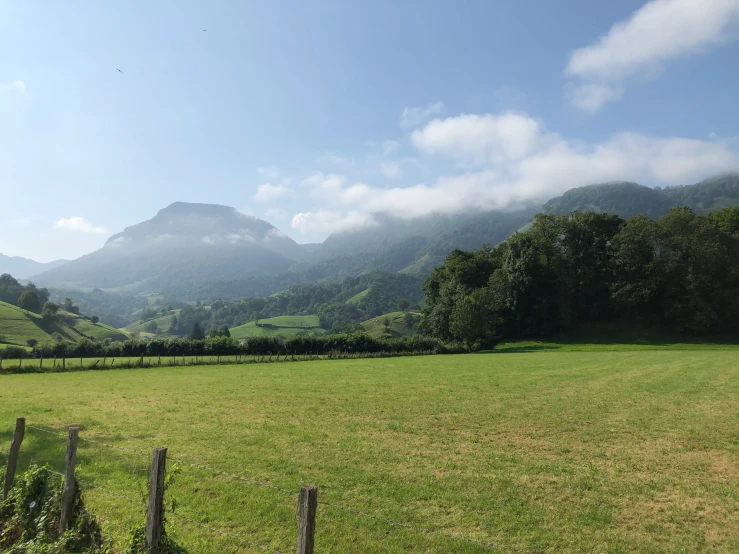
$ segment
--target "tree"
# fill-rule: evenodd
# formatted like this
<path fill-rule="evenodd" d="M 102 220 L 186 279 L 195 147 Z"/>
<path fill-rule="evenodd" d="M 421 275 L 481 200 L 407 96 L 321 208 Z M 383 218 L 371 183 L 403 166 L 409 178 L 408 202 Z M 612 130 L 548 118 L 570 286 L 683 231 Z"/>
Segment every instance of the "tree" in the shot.
<path fill-rule="evenodd" d="M 27 339 L 26 343 L 29 347 L 34 348 L 38 345 L 38 341 L 36 339 L 32 338 L 28 339 Z"/>
<path fill-rule="evenodd" d="M 37 293 L 33 290 L 28 290 L 21 295 L 18 299 L 17 305 L 21 308 L 35 313 L 39 313 L 41 311 L 41 307 L 39 297 Z"/>
<path fill-rule="evenodd" d="M 390 331 L 390 329 L 391 321 L 389 317 L 385 317 L 383 320 L 383 323 L 385 330 L 386 333 Z"/>
<path fill-rule="evenodd" d="M 151 321 L 144 326 L 144 331 L 155 334 L 158 333 L 158 326 L 156 322 L 157 321 Z"/>
<path fill-rule="evenodd" d="M 398 309 L 403 312 L 407 311 L 410 305 L 409 301 L 405 298 L 401 298 L 398 302 Z"/>
<path fill-rule="evenodd" d="M 68 312 L 71 313 L 75 314 L 79 314 L 80 311 L 78 307 L 74 305 L 71 299 L 69 298 L 65 298 L 63 305 L 63 309 Z"/>
<path fill-rule="evenodd" d="M 42 313 L 43 319 L 47 321 L 52 321 L 56 318 L 56 314 L 59 310 L 59 306 L 52 302 L 46 302 L 43 306 Z"/>
<path fill-rule="evenodd" d="M 404 316 L 404 322 L 408 330 L 413 330 L 414 326 L 415 326 L 417 317 L 413 315 L 410 313 L 406 313 Z"/>
<path fill-rule="evenodd" d="M 93 315 L 95 316 L 92 316 L 91 321 L 93 324 L 97 324 L 99 321 L 99 317 L 97 315 Z"/>
<path fill-rule="evenodd" d="M 261 319 L 264 319 L 263 314 L 260 312 L 258 311 L 254 313 L 254 320 L 256 325 L 258 326 Z"/>
<path fill-rule="evenodd" d="M 195 323 L 188 337 L 193 340 L 200 340 L 205 338 L 205 334 L 201 326 L 197 323 Z"/>

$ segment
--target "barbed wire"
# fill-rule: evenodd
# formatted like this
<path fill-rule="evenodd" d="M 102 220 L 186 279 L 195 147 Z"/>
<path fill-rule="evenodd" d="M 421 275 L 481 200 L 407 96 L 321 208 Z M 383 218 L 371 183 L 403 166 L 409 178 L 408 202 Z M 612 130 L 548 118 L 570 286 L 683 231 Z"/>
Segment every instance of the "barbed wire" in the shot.
<path fill-rule="evenodd" d="M 330 503 L 319 501 L 319 504 L 353 514 L 362 517 L 376 520 L 398 527 L 428 535 L 432 535 L 455 540 L 499 550 L 524 554 L 538 554 L 538 553 L 521 549 L 514 547 L 497 543 L 489 542 L 484 541 L 437 531 L 423 529 L 409 524 L 400 522 L 390 519 L 366 513 L 353 509 Z"/>
<path fill-rule="evenodd" d="M 285 489 L 247 477 L 231 473 L 215 468 L 191 462 L 177 458 L 168 458 L 173 462 L 184 465 L 218 474 L 256 486 L 263 488 L 275 490 L 287 494 L 297 494 L 298 490 Z M 136 454 L 151 455 L 150 453 L 140 450 L 132 449 L 86 438 L 78 437 L 79 441 L 90 443 Z M 33 426 L 28 425 L 25 427 L 60 437 L 66 437 L 65 434 Z"/>
<path fill-rule="evenodd" d="M 237 480 L 259 487 L 275 490 L 287 494 L 296 494 L 300 491 L 296 490 L 284 489 L 273 485 L 235 474 L 229 473 L 219 469 L 199 464 L 189 462 L 179 459 L 172 458 L 173 461 L 177 463 L 190 466 L 199 469 L 212 472 L 218 474 Z"/>
<path fill-rule="evenodd" d="M 126 500 L 131 503 L 141 505 L 139 506 L 144 506 L 147 504 L 141 499 L 135 499 L 131 497 L 108 489 L 94 483 L 83 481 L 77 478 L 77 482 L 82 486 L 91 489 L 96 489 L 106 493 L 113 496 Z M 49 468 L 47 468 L 49 472 L 59 476 L 64 477 L 64 474 Z"/>
<path fill-rule="evenodd" d="M 113 449 L 135 454 L 150 456 L 150 452 L 123 447 L 99 441 L 78 436 L 79 441 L 98 445 Z M 64 438 L 66 438 L 66 434 L 29 425 L 25 427 L 35 430 Z"/>
<path fill-rule="evenodd" d="M 234 540 L 248 546 L 254 547 L 264 551 L 276 554 L 283 554 L 282 552 L 233 534 L 224 531 L 206 524 L 196 521 L 175 511 L 170 514 L 178 517 L 189 523 L 206 529 L 212 532 Z"/>

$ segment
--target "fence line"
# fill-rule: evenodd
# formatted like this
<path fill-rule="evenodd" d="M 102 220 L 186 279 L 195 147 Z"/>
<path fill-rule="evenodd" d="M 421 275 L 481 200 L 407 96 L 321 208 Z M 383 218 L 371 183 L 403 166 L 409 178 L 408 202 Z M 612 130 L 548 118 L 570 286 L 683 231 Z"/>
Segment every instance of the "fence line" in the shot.
<path fill-rule="evenodd" d="M 195 463 L 180 459 L 170 458 L 173 462 L 184 465 L 218 474 L 259 487 L 275 490 L 287 494 L 298 494 L 298 489 L 293 490 L 281 488 L 270 484 L 258 481 L 255 479 L 231 473 L 215 468 Z M 149 456 L 148 452 L 118 446 L 90 439 L 86 439 L 79 437 L 80 441 L 107 447 L 131 453 Z M 64 434 L 49 430 L 33 426 L 27 425 L 28 428 L 65 438 Z"/>
<path fill-rule="evenodd" d="M 76 478 L 77 482 L 82 486 L 91 489 L 96 489 L 104 492 L 108 494 L 128 501 L 128 502 L 142 506 L 142 507 L 146 505 L 142 499 L 137 500 L 129 496 L 113 491 L 91 482 L 86 482 Z M 57 475 L 63 478 L 64 474 L 49 468 L 47 468 L 50 473 Z"/>
<path fill-rule="evenodd" d="M 537 554 L 536 552 L 502 544 L 426 529 L 384 517 L 371 514 L 329 502 L 320 501 L 318 504 L 360 517 L 385 523 L 392 526 L 426 535 L 439 537 L 502 551 L 512 552 L 520 554 Z M 296 494 L 298 490 L 285 489 L 269 484 L 211 467 L 178 459 L 171 459 L 177 463 L 228 477 L 255 486 L 279 491 L 288 494 Z M 275 554 L 283 554 L 279 551 L 192 519 L 177 512 L 170 512 L 170 514 L 187 522 L 248 546 L 254 547 Z M 145 506 L 145 502 L 110 490 L 96 484 L 79 481 L 80 485 L 93 489 L 97 489 L 140 506 Z M 80 438 L 81 441 L 139 455 L 150 455 L 145 451 L 122 447 L 91 439 Z M 62 433 L 26 424 L 26 428 L 60 437 L 66 436 Z M 48 471 L 64 478 L 64 474 L 53 470 Z M 4 457 L 10 458 L 5 452 L 0 451 Z"/>
<path fill-rule="evenodd" d="M 96 440 L 79 437 L 80 441 L 110 448 L 131 453 L 144 455 L 148 457 L 151 454 L 142 450 L 137 450 L 101 442 Z M 28 425 L 25 427 L 35 430 L 64 438 L 66 438 L 65 434 L 54 431 L 33 426 Z"/>

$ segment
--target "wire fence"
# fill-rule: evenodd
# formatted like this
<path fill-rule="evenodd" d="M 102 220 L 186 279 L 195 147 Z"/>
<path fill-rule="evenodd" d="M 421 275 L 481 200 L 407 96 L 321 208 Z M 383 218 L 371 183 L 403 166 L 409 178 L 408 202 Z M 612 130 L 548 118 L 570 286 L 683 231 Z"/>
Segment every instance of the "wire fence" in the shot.
<path fill-rule="evenodd" d="M 493 550 L 527 554 L 538 554 L 536 552 L 500 543 L 492 542 L 421 527 L 389 518 L 372 514 L 331 502 L 318 501 L 319 505 L 358 517 L 383 523 L 390 526 L 428 536 L 432 536 L 465 543 Z M 291 495 L 300 493 L 298 489 L 288 489 L 276 486 L 254 478 L 225 471 L 217 468 L 178 458 L 169 458 L 175 463 L 208 472 L 244 483 L 256 487 L 272 490 Z M 250 540 L 238 535 L 198 521 L 175 510 L 171 513 L 175 518 L 208 531 L 225 539 L 242 545 L 277 554 L 283 554 L 281 551 Z M 104 487 L 96 483 L 77 480 L 82 487 L 97 490 L 103 493 L 144 508 L 146 502 L 143 497 L 137 499 Z M 150 456 L 151 452 L 116 445 L 92 439 L 78 437 L 79 441 L 105 447 L 130 454 Z M 66 439 L 67 434 L 26 424 L 27 429 Z M 102 520 L 121 529 L 130 530 L 114 522 Z M 62 473 L 50 469 L 52 473 L 64 477 Z M 9 458 L 5 452 L 0 452 L 4 457 Z"/>

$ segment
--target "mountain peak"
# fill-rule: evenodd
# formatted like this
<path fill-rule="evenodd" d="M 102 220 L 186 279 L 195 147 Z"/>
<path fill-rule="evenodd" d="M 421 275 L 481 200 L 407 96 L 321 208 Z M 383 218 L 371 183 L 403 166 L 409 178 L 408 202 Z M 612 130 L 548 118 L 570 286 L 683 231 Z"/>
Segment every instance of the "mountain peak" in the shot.
<path fill-rule="evenodd" d="M 164 215 L 178 215 L 195 214 L 212 217 L 224 217 L 233 216 L 234 214 L 245 215 L 232 207 L 217 204 L 197 203 L 193 203 L 177 201 L 162 209 L 157 214 L 157 216 Z"/>

